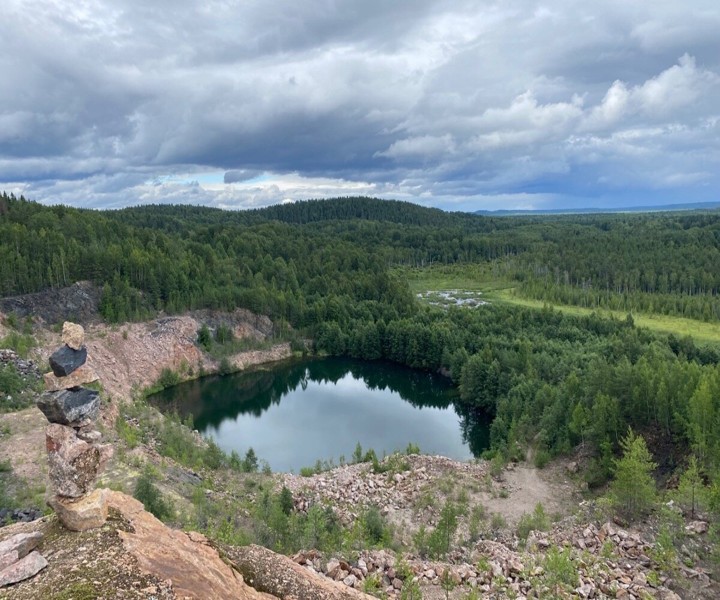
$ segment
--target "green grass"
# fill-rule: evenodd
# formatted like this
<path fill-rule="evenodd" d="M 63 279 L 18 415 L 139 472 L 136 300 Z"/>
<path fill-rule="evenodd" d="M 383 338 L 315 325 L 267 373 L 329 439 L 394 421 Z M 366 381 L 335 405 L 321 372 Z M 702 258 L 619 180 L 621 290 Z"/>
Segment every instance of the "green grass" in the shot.
<path fill-rule="evenodd" d="M 491 302 L 501 302 L 531 308 L 541 308 L 548 305 L 567 314 L 578 316 L 586 316 L 594 313 L 618 319 L 625 319 L 627 312 L 556 304 L 522 297 L 517 294 L 512 282 L 505 280 L 491 265 L 471 264 L 469 265 L 440 265 L 422 269 L 412 268 L 400 268 L 396 271 L 406 278 L 411 290 L 415 293 L 444 290 L 461 290 L 481 292 L 481 299 Z M 679 337 L 690 336 L 698 343 L 720 343 L 720 323 L 711 323 L 685 318 L 652 313 L 633 313 L 635 325 L 663 334 L 673 334 Z"/>

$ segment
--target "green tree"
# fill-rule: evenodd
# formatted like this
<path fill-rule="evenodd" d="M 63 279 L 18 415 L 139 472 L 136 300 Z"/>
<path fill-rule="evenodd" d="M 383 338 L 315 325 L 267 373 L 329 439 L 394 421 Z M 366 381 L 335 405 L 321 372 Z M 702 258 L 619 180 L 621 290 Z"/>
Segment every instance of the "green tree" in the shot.
<path fill-rule="evenodd" d="M 611 485 L 611 496 L 614 507 L 620 512 L 630 519 L 636 519 L 649 513 L 655 505 L 657 500 L 657 492 L 652 473 L 657 466 L 653 461 L 643 437 L 634 434 L 630 429 L 628 434 L 620 443 L 623 453 L 622 458 L 615 460 L 615 467 L 614 478 Z"/>
<path fill-rule="evenodd" d="M 211 333 L 207 325 L 204 323 L 198 331 L 197 336 L 197 340 L 198 344 L 208 351 L 212 345 L 212 338 Z"/>
<path fill-rule="evenodd" d="M 249 473 L 253 473 L 257 472 L 258 468 L 258 459 L 254 450 L 251 446 L 247 451 L 245 456 L 243 460 L 243 466 L 242 471 Z"/>
<path fill-rule="evenodd" d="M 695 456 L 691 456 L 687 468 L 683 473 L 680 478 L 676 495 L 680 506 L 689 513 L 694 520 L 696 512 L 699 508 L 704 503 L 706 492 L 697 460 Z"/>
<path fill-rule="evenodd" d="M 285 486 L 282 487 L 279 497 L 279 501 L 281 509 L 284 514 L 288 516 L 290 515 L 294 507 L 294 503 L 292 494 L 290 490 Z"/>

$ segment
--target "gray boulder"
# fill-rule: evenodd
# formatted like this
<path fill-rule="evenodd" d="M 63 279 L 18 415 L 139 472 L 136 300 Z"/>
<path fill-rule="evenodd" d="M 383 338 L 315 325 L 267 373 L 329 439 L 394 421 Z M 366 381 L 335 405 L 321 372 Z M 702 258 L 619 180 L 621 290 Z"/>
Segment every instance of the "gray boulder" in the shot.
<path fill-rule="evenodd" d="M 75 425 L 95 419 L 98 414 L 100 405 L 99 392 L 85 388 L 77 388 L 55 392 L 46 392 L 40 395 L 37 401 L 37 406 L 45 415 L 49 422 L 65 425 Z"/>
<path fill-rule="evenodd" d="M 82 349 L 76 350 L 64 345 L 53 353 L 49 358 L 49 362 L 53 372 L 58 377 L 62 377 L 70 375 L 74 371 L 85 363 L 87 359 L 87 349 L 83 347 Z"/>
<path fill-rule="evenodd" d="M 47 562 L 45 558 L 40 555 L 37 551 L 34 551 L 11 565 L 0 571 L 0 587 L 2 587 L 16 583 L 32 577 L 47 566 Z"/>

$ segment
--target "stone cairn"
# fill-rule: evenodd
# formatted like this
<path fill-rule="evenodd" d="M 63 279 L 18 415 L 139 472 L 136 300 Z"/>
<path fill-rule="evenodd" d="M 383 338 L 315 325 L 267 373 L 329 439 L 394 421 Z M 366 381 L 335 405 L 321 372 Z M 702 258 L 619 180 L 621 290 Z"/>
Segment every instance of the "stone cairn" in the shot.
<path fill-rule="evenodd" d="M 62 332 L 63 346 L 54 352 L 49 360 L 52 371 L 44 375 L 45 391 L 37 401 L 37 405 L 50 422 L 46 429 L 46 445 L 49 463 L 49 476 L 54 493 L 48 503 L 54 510 L 65 527 L 74 531 L 81 531 L 102 526 L 107 518 L 107 505 L 104 489 L 94 489 L 95 481 L 112 455 L 112 446 L 98 444 L 102 436 L 95 428 L 95 420 L 99 414 L 100 401 L 98 392 L 81 386 L 99 379 L 88 364 L 83 327 L 65 321 Z"/>

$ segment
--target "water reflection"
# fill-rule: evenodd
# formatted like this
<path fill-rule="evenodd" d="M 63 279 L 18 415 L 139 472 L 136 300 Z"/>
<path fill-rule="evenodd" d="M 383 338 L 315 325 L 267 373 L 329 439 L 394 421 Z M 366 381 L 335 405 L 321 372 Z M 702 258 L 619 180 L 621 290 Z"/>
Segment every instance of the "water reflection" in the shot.
<path fill-rule="evenodd" d="M 268 460 L 274 470 L 295 470 L 312 464 L 318 459 L 336 459 L 341 455 L 350 456 L 357 442 L 382 454 L 405 448 L 409 441 L 418 444 L 423 451 L 463 459 L 471 458 L 487 447 L 487 423 L 478 415 L 454 405 L 458 395 L 447 379 L 436 375 L 380 362 L 369 362 L 341 359 L 328 359 L 285 365 L 272 370 L 262 370 L 222 377 L 210 377 L 180 385 L 157 394 L 150 400 L 166 411 L 175 411 L 183 417 L 192 415 L 197 429 L 213 437 L 225 451 L 236 450 L 242 454 L 252 445 L 259 457 Z"/>

